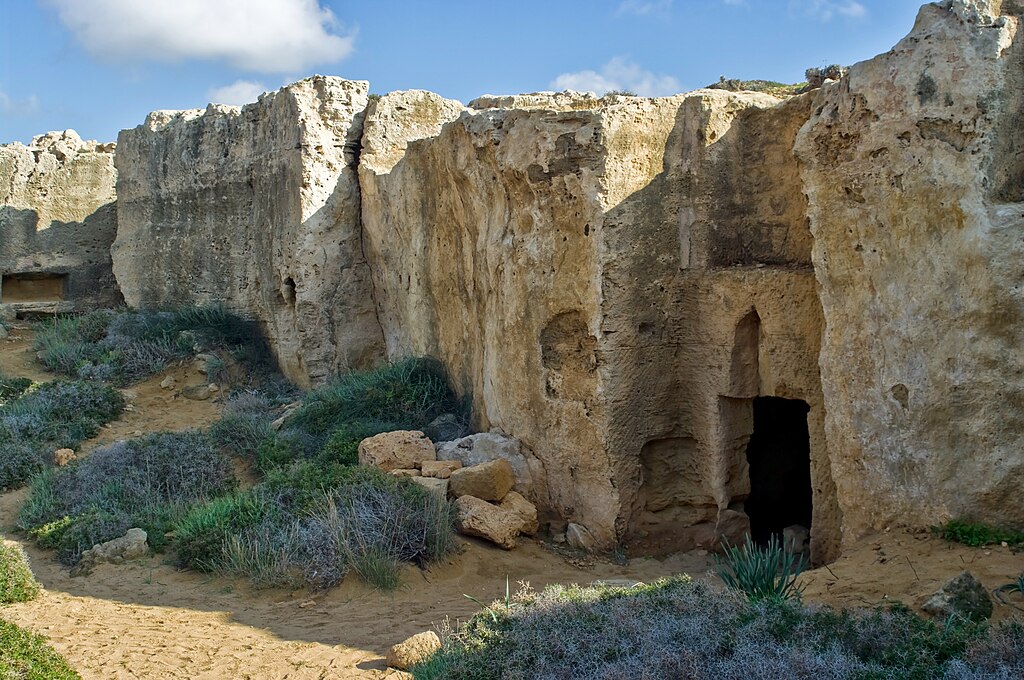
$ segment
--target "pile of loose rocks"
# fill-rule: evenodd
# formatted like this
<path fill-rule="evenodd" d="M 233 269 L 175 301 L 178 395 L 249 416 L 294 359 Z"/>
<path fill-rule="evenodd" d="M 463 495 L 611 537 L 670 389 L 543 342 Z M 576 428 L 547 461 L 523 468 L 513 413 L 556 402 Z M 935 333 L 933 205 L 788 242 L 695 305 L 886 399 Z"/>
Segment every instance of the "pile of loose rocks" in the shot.
<path fill-rule="evenodd" d="M 461 533 L 486 539 L 506 549 L 514 549 L 518 535 L 534 535 L 538 529 L 537 509 L 520 491 L 530 492 L 529 470 L 518 441 L 493 433 L 474 435 L 453 442 L 433 443 L 422 431 L 395 431 L 380 434 L 362 441 L 359 447 L 359 464 L 373 465 L 393 475 L 406 477 L 434 492 L 453 499 L 456 510 L 456 527 Z"/>

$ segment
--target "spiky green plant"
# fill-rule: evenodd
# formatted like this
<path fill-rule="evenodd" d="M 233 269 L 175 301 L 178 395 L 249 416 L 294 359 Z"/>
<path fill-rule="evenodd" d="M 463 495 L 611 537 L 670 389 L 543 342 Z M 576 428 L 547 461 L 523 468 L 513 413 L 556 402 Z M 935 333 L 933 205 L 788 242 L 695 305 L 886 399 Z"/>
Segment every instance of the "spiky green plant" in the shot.
<path fill-rule="evenodd" d="M 776 535 L 772 535 L 765 547 L 755 545 L 748 534 L 742 546 L 726 546 L 724 557 L 717 558 L 719 575 L 728 587 L 742 592 L 752 601 L 783 601 L 800 598 L 803 587 L 796 584 L 798 577 L 805 567 L 803 558 L 787 551 Z"/>

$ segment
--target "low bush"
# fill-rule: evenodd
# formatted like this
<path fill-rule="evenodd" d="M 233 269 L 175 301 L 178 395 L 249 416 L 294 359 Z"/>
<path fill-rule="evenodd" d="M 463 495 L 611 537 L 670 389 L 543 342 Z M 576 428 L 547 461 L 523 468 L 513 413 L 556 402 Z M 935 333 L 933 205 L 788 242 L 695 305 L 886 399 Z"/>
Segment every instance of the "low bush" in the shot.
<path fill-rule="evenodd" d="M 757 679 L 792 678 L 1015 678 L 1024 673 L 1021 625 L 1012 625 L 993 631 L 983 624 L 955 620 L 946 625 L 924 620 L 903 607 L 872 611 L 839 611 L 787 601 L 750 601 L 734 591 L 716 592 L 709 586 L 682 576 L 634 588 L 552 586 L 537 594 L 526 586 L 507 603 L 497 602 L 446 636 L 441 651 L 413 670 L 416 679 L 548 678 L 569 680 L 627 678 Z"/>
<path fill-rule="evenodd" d="M 1024 532 L 999 528 L 979 523 L 962 520 L 953 520 L 943 525 L 935 528 L 935 532 L 946 540 L 959 543 L 973 547 L 982 547 L 990 545 L 997 545 L 1004 542 L 1012 546 L 1024 546 Z"/>
<path fill-rule="evenodd" d="M 248 576 L 256 586 L 269 587 L 306 585 L 319 589 L 333 587 L 351 570 L 382 590 L 398 586 L 400 568 L 409 561 L 423 565 L 447 556 L 455 547 L 452 510 L 449 501 L 405 479 L 395 478 L 374 468 L 340 465 L 321 467 L 307 461 L 274 471 L 262 484 L 242 494 L 213 501 L 193 510 L 176 526 L 176 544 L 181 564 L 203 570 L 216 570 Z"/>
<path fill-rule="evenodd" d="M 44 638 L 24 630 L 11 623 L 0 620 L 0 678 L 7 680 L 80 680 L 80 676 L 69 666 L 66 660 L 49 646 Z"/>
<path fill-rule="evenodd" d="M 0 605 L 29 601 L 37 597 L 41 588 L 32 573 L 27 555 L 19 546 L 5 544 L 0 535 Z"/>
<path fill-rule="evenodd" d="M 21 486 L 33 475 L 52 465 L 53 451 L 57 448 L 75 448 L 84 440 L 97 434 L 102 425 L 116 418 L 124 407 L 124 399 L 118 391 L 102 384 L 86 381 L 67 381 L 61 380 L 34 386 L 24 391 L 18 398 L 0 405 L 0 447 L 5 453 L 0 459 L 0 490 Z"/>
<path fill-rule="evenodd" d="M 235 314 L 218 305 L 161 310 L 103 310 L 76 316 L 60 317 L 40 324 L 37 328 L 34 346 L 44 366 L 57 373 L 88 379 L 109 380 L 118 384 L 130 384 L 160 371 L 173 362 L 201 352 L 224 350 L 256 372 L 264 372 L 273 366 L 273 359 L 258 323 Z M 207 366 L 219 383 L 228 377 L 227 365 L 216 356 Z"/>
<path fill-rule="evenodd" d="M 30 532 L 42 545 L 56 549 L 61 560 L 70 564 L 76 563 L 82 552 L 95 544 L 121 536 L 131 527 L 141 527 L 149 533 L 151 547 L 163 548 L 164 536 L 192 506 L 230 491 L 237 485 L 230 460 L 214 446 L 205 434 L 194 431 L 158 433 L 109 445 L 65 467 L 39 476 L 33 480 L 30 496 L 19 516 L 19 524 Z"/>
<path fill-rule="evenodd" d="M 269 397 L 257 392 L 244 392 L 233 397 L 226 405 L 221 418 L 210 429 L 209 434 L 215 445 L 238 457 L 245 458 L 254 457 L 261 443 L 275 435 L 271 425 L 276 417 L 275 405 Z"/>
<path fill-rule="evenodd" d="M 18 398 L 33 385 L 32 380 L 27 378 L 11 377 L 0 373 L 0 406 Z"/>

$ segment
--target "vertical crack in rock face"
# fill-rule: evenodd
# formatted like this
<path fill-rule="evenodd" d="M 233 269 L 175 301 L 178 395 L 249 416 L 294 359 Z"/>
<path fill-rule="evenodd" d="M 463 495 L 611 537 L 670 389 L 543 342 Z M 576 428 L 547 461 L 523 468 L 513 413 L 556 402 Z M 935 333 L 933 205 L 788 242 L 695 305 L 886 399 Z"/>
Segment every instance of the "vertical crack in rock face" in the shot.
<path fill-rule="evenodd" d="M 827 326 L 820 359 L 826 399 L 828 439 L 835 452 L 832 463 L 846 530 L 852 535 L 895 522 L 927 526 L 958 515 L 1019 527 L 1024 521 L 1024 353 L 1024 278 L 1020 264 L 1024 257 L 1024 157 L 1020 131 L 1024 120 L 1024 38 L 1021 34 L 1021 3 L 951 0 L 922 7 L 913 31 L 890 52 L 853 67 L 848 78 L 821 88 L 797 143 L 814 242 L 813 256 Z"/>
<path fill-rule="evenodd" d="M 152 113 L 142 126 L 121 132 L 117 157 L 119 234 L 113 248 L 114 270 L 128 303 L 134 306 L 221 303 L 261 320 L 286 375 L 303 385 L 342 371 L 365 367 L 382 357 L 383 342 L 373 303 L 370 273 L 363 255 L 359 218 L 360 195 L 355 165 L 367 97 L 368 83 L 316 76 L 274 92 L 243 108 L 211 105 L 205 110 Z"/>
<path fill-rule="evenodd" d="M 116 233 L 114 145 L 82 140 L 73 129 L 36 136 L 28 146 L 17 143 L 0 146 L 0 271 L 3 277 L 0 302 L 27 313 L 60 312 L 119 304 L 122 300 L 112 273 L 110 247 Z"/>

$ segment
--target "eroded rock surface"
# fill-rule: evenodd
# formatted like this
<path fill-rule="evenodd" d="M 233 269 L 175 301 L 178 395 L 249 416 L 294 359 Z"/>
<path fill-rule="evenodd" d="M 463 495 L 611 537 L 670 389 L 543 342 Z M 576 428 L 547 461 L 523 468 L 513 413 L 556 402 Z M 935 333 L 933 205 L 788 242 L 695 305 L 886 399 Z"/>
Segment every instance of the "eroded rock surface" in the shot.
<path fill-rule="evenodd" d="M 1021 3 L 960 0 L 923 6 L 912 33 L 888 53 L 852 67 L 847 78 L 822 88 L 815 98 L 813 113 L 797 142 L 814 243 L 814 262 L 826 324 L 820 359 L 833 471 L 846 529 L 853 534 L 898 522 L 925 526 L 953 517 L 972 517 L 999 525 L 1024 526 L 1024 352 L 1024 273 L 1024 140 L 1024 38 L 1021 34 Z"/>
<path fill-rule="evenodd" d="M 114 145 L 82 140 L 73 129 L 36 136 L 28 146 L 18 143 L 0 146 L 0 272 L 3 276 L 0 302 L 29 310 L 58 311 L 117 305 L 122 299 L 112 273 L 110 249 L 116 235 Z"/>
<path fill-rule="evenodd" d="M 721 512 L 740 511 L 749 490 L 743 450 L 752 430 L 752 400 L 767 395 L 805 400 L 809 404 L 820 554 L 836 549 L 838 525 L 825 445 L 817 357 L 821 318 L 810 261 L 811 240 L 792 141 L 809 114 L 808 98 L 781 105 L 769 95 L 700 91 L 663 99 L 616 97 L 603 100 L 567 93 L 481 99 L 468 111 L 423 93 L 386 95 L 368 113 L 360 164 L 366 249 L 389 356 L 428 355 L 440 358 L 473 402 L 476 429 L 498 428 L 522 444 L 517 467 L 522 492 L 537 504 L 543 518 L 574 522 L 601 548 L 630 533 L 646 533 L 654 543 L 695 544 L 685 528 L 699 525 L 713 537 Z M 439 446 L 439 457 L 469 461 L 477 453 L 461 441 Z M 422 111 L 440 112 L 432 129 L 422 123 Z"/>
<path fill-rule="evenodd" d="M 213 105 L 204 110 L 151 113 L 144 125 L 121 132 L 117 157 L 119 231 L 113 250 L 114 271 L 130 306 L 220 302 L 262 320 L 285 374 L 305 385 L 341 371 L 369 366 L 382 355 L 382 339 L 373 304 L 369 272 L 363 256 L 359 223 L 360 196 L 355 168 L 368 88 L 367 82 L 315 76 L 264 96 L 243 108 Z"/>

